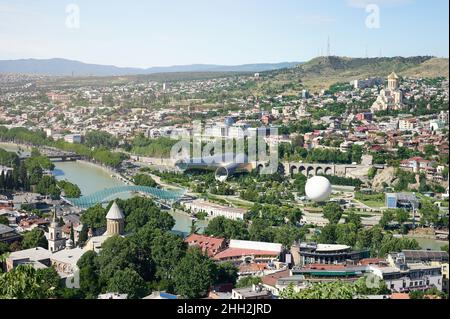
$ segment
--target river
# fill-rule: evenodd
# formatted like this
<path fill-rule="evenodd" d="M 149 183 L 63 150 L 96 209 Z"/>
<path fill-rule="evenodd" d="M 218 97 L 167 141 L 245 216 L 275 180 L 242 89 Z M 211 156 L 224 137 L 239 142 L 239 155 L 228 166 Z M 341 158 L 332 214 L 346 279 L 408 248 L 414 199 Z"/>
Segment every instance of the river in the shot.
<path fill-rule="evenodd" d="M 88 163 L 78 162 L 55 162 L 54 176 L 59 180 L 67 179 L 69 181 L 78 185 L 83 195 L 89 195 L 98 191 L 108 188 L 125 185 L 125 183 L 111 176 L 108 172 L 97 166 Z M 189 233 L 191 225 L 191 218 L 187 214 L 180 212 L 176 212 L 170 211 L 170 213 L 175 219 L 176 223 L 173 229 L 176 232 L 185 234 Z M 204 221 L 198 221 L 197 225 L 202 231 L 206 224 Z M 124 199 L 130 198 L 132 195 L 130 192 L 126 194 L 122 194 L 118 197 Z"/>
<path fill-rule="evenodd" d="M 105 170 L 93 164 L 78 161 L 76 162 L 55 162 L 55 168 L 53 172 L 56 179 L 61 180 L 67 180 L 78 185 L 83 195 L 89 195 L 101 190 L 117 186 L 125 185 L 125 183 L 113 177 Z M 173 229 L 175 232 L 185 234 L 189 233 L 191 226 L 191 217 L 182 212 L 176 212 L 170 211 L 170 213 L 174 218 L 176 223 Z M 0 147 L 11 152 L 19 152 L 19 149 L 23 155 L 30 152 L 13 144 L 6 144 L 0 143 Z M 205 221 L 198 221 L 197 226 L 202 231 L 207 224 Z M 120 195 L 120 198 L 130 198 L 133 194 L 129 193 Z"/>

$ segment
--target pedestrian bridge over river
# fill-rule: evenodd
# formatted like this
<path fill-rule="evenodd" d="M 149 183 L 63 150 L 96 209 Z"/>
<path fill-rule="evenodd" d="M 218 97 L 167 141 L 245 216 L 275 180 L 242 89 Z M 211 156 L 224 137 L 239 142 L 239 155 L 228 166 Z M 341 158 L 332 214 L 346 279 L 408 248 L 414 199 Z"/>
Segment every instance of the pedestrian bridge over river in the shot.
<path fill-rule="evenodd" d="M 131 193 L 139 193 L 150 196 L 157 202 L 165 206 L 169 206 L 183 197 L 185 193 L 185 190 L 170 191 L 151 187 L 141 186 L 120 186 L 118 187 L 109 188 L 98 192 L 78 198 L 62 198 L 67 202 L 72 205 L 82 209 L 87 209 L 98 204 L 103 204 L 108 203 L 112 200 L 116 199 L 120 194 Z"/>

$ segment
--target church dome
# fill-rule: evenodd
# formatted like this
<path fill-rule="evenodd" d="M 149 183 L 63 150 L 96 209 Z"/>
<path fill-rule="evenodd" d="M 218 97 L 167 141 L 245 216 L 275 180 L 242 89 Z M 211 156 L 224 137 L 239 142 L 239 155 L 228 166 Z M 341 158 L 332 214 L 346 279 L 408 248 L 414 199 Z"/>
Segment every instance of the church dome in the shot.
<path fill-rule="evenodd" d="M 395 72 L 392 72 L 388 77 L 388 79 L 395 79 L 395 80 L 399 79 L 399 78 Z"/>
<path fill-rule="evenodd" d="M 121 220 L 125 219 L 125 217 L 122 211 L 119 207 L 116 202 L 114 202 L 111 207 L 107 215 L 106 214 L 106 219 L 111 220 Z"/>

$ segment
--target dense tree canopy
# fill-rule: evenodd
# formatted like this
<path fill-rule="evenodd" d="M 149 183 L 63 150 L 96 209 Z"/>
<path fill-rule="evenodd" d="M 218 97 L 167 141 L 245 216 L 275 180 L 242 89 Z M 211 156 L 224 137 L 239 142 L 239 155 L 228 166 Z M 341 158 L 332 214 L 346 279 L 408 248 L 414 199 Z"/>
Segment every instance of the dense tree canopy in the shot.
<path fill-rule="evenodd" d="M 117 204 L 123 211 L 126 217 L 126 231 L 131 232 L 137 231 L 137 230 L 145 225 L 150 224 L 155 228 L 167 231 L 171 230 L 175 224 L 175 220 L 168 212 L 160 210 L 151 199 L 143 197 L 134 197 L 127 200 L 117 200 Z M 110 206 L 106 209 L 108 210 Z"/>
<path fill-rule="evenodd" d="M 222 216 L 218 216 L 220 217 L 213 218 L 208 224 L 204 232 L 210 236 L 226 238 L 233 239 L 240 239 L 244 240 L 249 238 L 247 227 L 244 221 L 239 221 L 241 220 L 236 221 L 228 219 Z"/>
<path fill-rule="evenodd" d="M 133 177 L 133 182 L 137 185 L 151 187 L 157 187 L 158 185 L 153 179 L 150 175 L 144 174 L 138 174 Z"/>
<path fill-rule="evenodd" d="M 186 298 L 196 298 L 205 297 L 210 287 L 214 282 L 217 275 L 217 266 L 213 261 L 198 248 L 193 247 L 188 250 L 185 256 L 181 259 L 174 272 L 175 289 L 177 293 Z"/>
<path fill-rule="evenodd" d="M 103 208 L 101 204 L 98 204 L 84 211 L 81 217 L 81 222 L 88 228 L 97 229 L 102 227 L 106 227 L 106 217 L 107 211 Z"/>
<path fill-rule="evenodd" d="M 116 293 L 127 294 L 129 299 L 143 298 L 148 293 L 148 289 L 145 282 L 139 274 L 135 270 L 128 268 L 121 270 L 117 270 L 113 275 L 108 281 L 107 287 L 107 291 Z"/>
<path fill-rule="evenodd" d="M 335 224 L 339 223 L 343 213 L 343 211 L 338 203 L 334 202 L 328 202 L 323 209 L 323 216 L 327 219 L 328 219 L 331 224 Z"/>
<path fill-rule="evenodd" d="M 64 191 L 65 196 L 68 198 L 77 198 L 81 196 L 81 191 L 79 187 L 77 185 L 66 180 L 62 180 L 57 182 L 57 186 Z"/>
<path fill-rule="evenodd" d="M 107 148 L 112 149 L 118 146 L 119 142 L 117 138 L 106 132 L 102 131 L 89 131 L 88 133 L 87 131 L 85 138 L 85 142 L 87 146 L 93 148 L 103 147 Z"/>
<path fill-rule="evenodd" d="M 59 277 L 53 268 L 36 270 L 32 266 L 26 265 L 20 265 L 8 272 L 0 274 L 0 299 L 45 299 L 53 297 L 56 295 L 59 284 Z"/>
<path fill-rule="evenodd" d="M 35 228 L 30 231 L 24 233 L 23 235 L 23 239 L 21 245 L 22 249 L 26 249 L 33 248 L 37 247 L 48 248 L 48 243 L 43 230 L 39 228 Z"/>

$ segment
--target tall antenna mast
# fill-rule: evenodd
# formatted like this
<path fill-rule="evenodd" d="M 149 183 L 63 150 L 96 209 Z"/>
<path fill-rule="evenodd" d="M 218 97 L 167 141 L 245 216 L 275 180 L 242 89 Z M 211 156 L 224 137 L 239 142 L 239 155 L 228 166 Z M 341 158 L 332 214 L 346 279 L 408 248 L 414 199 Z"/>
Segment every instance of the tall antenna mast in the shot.
<path fill-rule="evenodd" d="M 330 57 L 331 55 L 331 49 L 330 42 L 330 38 L 328 35 L 327 44 L 327 56 Z"/>

